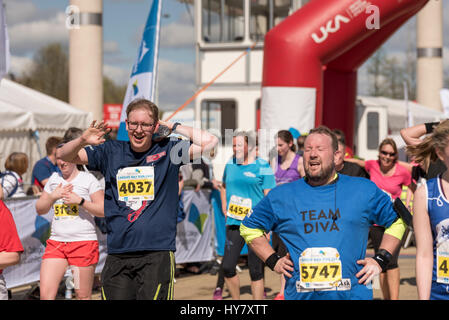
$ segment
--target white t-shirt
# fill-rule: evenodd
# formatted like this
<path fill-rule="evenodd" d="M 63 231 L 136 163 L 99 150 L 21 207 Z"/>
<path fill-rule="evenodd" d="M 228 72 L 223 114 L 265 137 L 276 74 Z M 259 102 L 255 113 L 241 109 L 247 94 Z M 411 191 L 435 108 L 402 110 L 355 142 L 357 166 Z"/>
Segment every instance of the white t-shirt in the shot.
<path fill-rule="evenodd" d="M 25 197 L 26 195 L 23 188 L 23 181 L 22 179 L 16 172 L 12 171 L 8 171 L 8 174 L 5 174 L 0 180 L 4 194 L 5 199 L 9 197 L 12 198 L 21 197 Z M 11 194 L 14 190 L 16 187 L 16 191 L 11 195 Z"/>
<path fill-rule="evenodd" d="M 80 206 L 76 205 L 67 206 L 63 204 L 63 200 L 59 199 L 53 204 L 52 208 L 54 215 L 52 223 L 50 239 L 55 241 L 68 242 L 80 241 L 97 240 L 97 236 L 95 226 L 94 217 Z M 69 184 L 73 184 L 73 192 L 83 198 L 87 201 L 91 201 L 90 195 L 102 189 L 100 183 L 92 174 L 84 172 L 79 172 L 77 176 L 70 182 L 65 181 L 60 173 L 53 173 L 44 187 L 44 192 L 51 193 L 61 182 L 63 186 Z"/>

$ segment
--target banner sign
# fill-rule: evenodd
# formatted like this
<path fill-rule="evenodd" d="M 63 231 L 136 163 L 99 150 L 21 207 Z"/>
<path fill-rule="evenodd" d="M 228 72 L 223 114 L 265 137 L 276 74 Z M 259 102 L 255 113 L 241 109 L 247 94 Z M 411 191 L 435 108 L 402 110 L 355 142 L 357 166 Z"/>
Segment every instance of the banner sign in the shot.
<path fill-rule="evenodd" d="M 120 117 L 122 109 L 122 105 L 120 104 L 104 104 L 103 107 L 103 120 L 108 123 L 108 127 L 116 129 L 118 129 L 120 124 Z"/>
<path fill-rule="evenodd" d="M 201 190 L 197 192 L 193 190 L 183 190 L 183 196 L 184 210 L 186 214 L 185 218 L 182 222 L 178 223 L 177 230 L 175 259 L 177 263 L 182 263 L 208 261 L 213 260 L 214 247 L 212 241 L 213 221 L 210 198 L 211 194 L 210 190 Z"/>

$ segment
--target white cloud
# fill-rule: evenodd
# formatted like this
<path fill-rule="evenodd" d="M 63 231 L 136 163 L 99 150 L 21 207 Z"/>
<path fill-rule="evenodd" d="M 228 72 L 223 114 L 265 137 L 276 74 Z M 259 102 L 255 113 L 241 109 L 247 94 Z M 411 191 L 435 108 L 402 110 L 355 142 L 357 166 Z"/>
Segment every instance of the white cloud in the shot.
<path fill-rule="evenodd" d="M 195 72 L 194 65 L 185 63 L 179 63 L 163 59 L 159 59 L 158 66 L 158 103 L 162 110 L 166 111 L 175 109 L 180 106 L 195 93 L 196 89 L 195 78 Z M 109 65 L 104 65 L 103 69 L 103 73 L 119 85 L 126 85 L 129 79 L 130 71 L 125 69 Z"/>
<path fill-rule="evenodd" d="M 33 63 L 32 58 L 15 56 L 11 55 L 10 60 L 10 68 L 9 72 L 15 75 L 16 76 L 22 76 L 24 72 L 26 72 L 30 70 L 33 65 Z"/>
<path fill-rule="evenodd" d="M 15 24 L 30 20 L 35 18 L 38 13 L 38 10 L 34 3 L 30 1 L 6 0 L 4 2 L 6 10 L 6 19 L 8 26 L 12 26 Z"/>
<path fill-rule="evenodd" d="M 120 52 L 119 45 L 117 41 L 104 41 L 103 46 L 103 50 L 105 54 L 113 54 L 118 53 Z"/>
<path fill-rule="evenodd" d="M 167 60 L 160 59 L 159 62 L 158 85 L 159 103 L 162 110 L 173 110 L 180 106 L 195 93 L 196 89 L 195 76 L 195 65 L 184 63 L 179 63 Z"/>
<path fill-rule="evenodd" d="M 162 25 L 161 30 L 161 41 L 160 43 L 161 47 L 182 48 L 193 48 L 195 43 L 194 34 L 194 28 L 186 13 L 180 16 L 178 21 L 166 25 Z"/>
<path fill-rule="evenodd" d="M 130 70 L 126 70 L 122 68 L 111 65 L 105 64 L 103 66 L 103 74 L 112 80 L 118 85 L 124 85 L 128 83 L 128 81 L 130 74 Z"/>
<path fill-rule="evenodd" d="M 20 23 L 8 28 L 11 52 L 15 54 L 22 55 L 31 52 L 33 52 L 37 49 L 54 42 L 62 43 L 64 45 L 68 45 L 69 31 L 65 26 L 66 18 L 65 13 L 60 12 L 48 20 L 40 20 Z"/>

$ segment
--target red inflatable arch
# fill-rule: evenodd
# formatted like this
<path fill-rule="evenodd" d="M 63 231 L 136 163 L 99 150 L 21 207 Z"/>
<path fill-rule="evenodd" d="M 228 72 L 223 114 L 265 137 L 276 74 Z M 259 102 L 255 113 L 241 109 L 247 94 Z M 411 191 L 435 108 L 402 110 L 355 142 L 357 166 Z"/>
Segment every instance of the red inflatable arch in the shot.
<path fill-rule="evenodd" d="M 347 144 L 352 148 L 353 142 L 357 80 L 357 70 L 394 32 L 425 5 L 428 0 L 312 0 L 303 7 L 267 33 L 265 38 L 262 89 L 261 128 L 280 129 L 294 127 L 304 132 L 315 126 L 323 124 L 331 128 L 341 128 L 347 136 Z M 375 14 L 378 14 L 379 29 L 373 28 L 376 21 Z"/>

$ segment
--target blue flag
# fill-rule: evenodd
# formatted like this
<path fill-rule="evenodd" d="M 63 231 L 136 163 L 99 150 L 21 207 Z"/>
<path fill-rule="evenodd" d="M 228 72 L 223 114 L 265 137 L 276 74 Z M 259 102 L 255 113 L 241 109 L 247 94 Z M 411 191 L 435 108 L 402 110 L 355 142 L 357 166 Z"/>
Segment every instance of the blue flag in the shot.
<path fill-rule="evenodd" d="M 117 139 L 123 141 L 128 141 L 128 136 L 125 123 L 126 115 L 126 108 L 130 102 L 137 98 L 144 98 L 154 102 L 156 81 L 159 43 L 160 27 L 162 0 L 153 0 L 149 15 L 147 20 L 137 58 L 132 70 L 126 93 L 123 104 L 120 120 L 120 124 L 118 132 Z"/>

